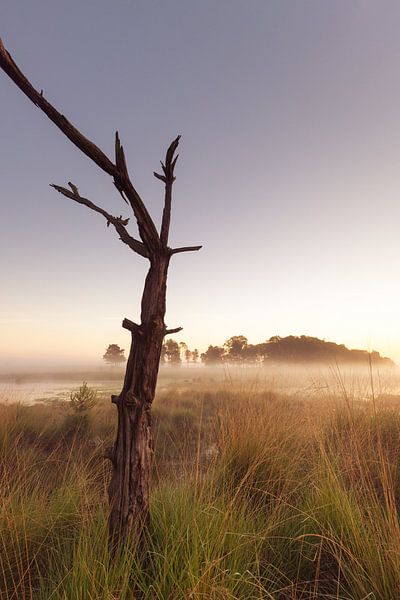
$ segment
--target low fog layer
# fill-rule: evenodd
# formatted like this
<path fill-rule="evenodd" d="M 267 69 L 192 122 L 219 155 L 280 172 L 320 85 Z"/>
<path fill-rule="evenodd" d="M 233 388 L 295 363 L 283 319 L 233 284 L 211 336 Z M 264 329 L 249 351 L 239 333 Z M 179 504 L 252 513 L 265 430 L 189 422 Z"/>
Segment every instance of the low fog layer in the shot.
<path fill-rule="evenodd" d="M 248 397 L 264 393 L 297 398 L 301 400 L 338 397 L 346 400 L 396 397 L 400 392 L 400 369 L 396 367 L 378 367 L 356 364 L 312 364 L 305 366 L 281 363 L 264 366 L 254 365 L 239 365 L 226 364 L 219 366 L 208 366 L 200 363 L 196 365 L 184 364 L 179 367 L 164 365 L 160 367 L 157 389 L 157 393 L 172 393 L 178 396 L 189 391 L 194 397 L 199 392 L 209 390 L 223 394 L 245 392 Z M 124 366 L 80 369 L 71 369 L 65 364 L 62 369 L 46 371 L 42 369 L 7 373 L 0 376 L 0 401 L 12 401 L 33 402 L 38 400 L 65 399 L 71 391 L 85 381 L 107 398 L 113 393 L 118 393 L 122 385 L 124 373 Z"/>

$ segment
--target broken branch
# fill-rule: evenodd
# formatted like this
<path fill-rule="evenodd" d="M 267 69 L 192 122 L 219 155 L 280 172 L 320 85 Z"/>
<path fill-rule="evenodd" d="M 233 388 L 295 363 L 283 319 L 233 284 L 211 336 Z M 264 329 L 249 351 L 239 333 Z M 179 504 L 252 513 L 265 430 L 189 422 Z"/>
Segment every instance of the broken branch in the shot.
<path fill-rule="evenodd" d="M 117 176 L 118 172 L 117 168 L 103 152 L 92 142 L 81 133 L 60 113 L 44 98 L 43 93 L 39 93 L 20 70 L 4 46 L 0 38 L 0 66 L 28 98 L 47 115 L 50 120 L 86 155 L 98 165 L 103 170 L 112 176 Z"/>
<path fill-rule="evenodd" d="M 182 331 L 183 328 L 181 327 L 176 327 L 178 328 L 170 329 L 166 329 L 164 333 L 164 335 L 174 334 L 179 332 Z"/>
<path fill-rule="evenodd" d="M 191 246 L 181 247 L 175 248 L 170 250 L 171 255 L 184 252 L 197 251 L 201 249 L 203 247 L 200 245 L 198 246 Z"/>
<path fill-rule="evenodd" d="M 115 217 L 88 199 L 83 197 L 79 193 L 78 188 L 70 182 L 68 184 L 71 190 L 51 183 L 50 186 L 57 190 L 61 194 L 81 204 L 102 215 L 107 221 L 107 225 L 112 224 L 115 228 L 120 237 L 121 240 L 137 253 L 147 259 L 149 256 L 147 249 L 144 244 L 132 237 L 127 231 L 125 227 L 130 219 L 123 220 L 122 217 Z"/>
<path fill-rule="evenodd" d="M 142 336 L 142 330 L 141 330 L 139 325 L 130 320 L 126 318 L 125 317 L 122 323 L 122 327 L 132 332 L 133 333 L 135 332 Z"/>

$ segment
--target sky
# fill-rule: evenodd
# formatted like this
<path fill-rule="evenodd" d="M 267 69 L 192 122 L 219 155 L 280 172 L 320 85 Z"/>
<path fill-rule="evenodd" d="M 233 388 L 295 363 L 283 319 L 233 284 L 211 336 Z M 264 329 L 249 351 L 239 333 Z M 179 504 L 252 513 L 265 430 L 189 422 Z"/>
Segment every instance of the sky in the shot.
<path fill-rule="evenodd" d="M 158 224 L 162 213 L 163 187 L 152 175 L 170 142 L 178 134 L 182 135 L 173 204 L 171 245 L 203 245 L 202 251 L 174 256 L 170 266 L 166 324 L 184 329 L 175 339 L 203 350 L 210 344 L 222 344 L 230 335 L 243 334 L 254 344 L 275 335 L 311 335 L 355 347 L 378 351 L 400 362 L 400 36 L 400 2 L 385 0 L 239 0 L 68 0 L 2 0 L 0 8 L 0 36 L 16 62 L 38 90 L 112 158 L 115 130 L 119 129 L 134 183 Z M 137 321 L 147 262 L 122 244 L 103 218 L 57 194 L 48 184 L 73 181 L 83 194 L 116 215 L 131 216 L 108 177 L 86 158 L 23 95 L 4 73 L 0 73 L 0 176 L 0 360 L 3 366 L 99 360 L 110 342 L 129 348 L 129 333 L 120 327 L 123 316 Z"/>

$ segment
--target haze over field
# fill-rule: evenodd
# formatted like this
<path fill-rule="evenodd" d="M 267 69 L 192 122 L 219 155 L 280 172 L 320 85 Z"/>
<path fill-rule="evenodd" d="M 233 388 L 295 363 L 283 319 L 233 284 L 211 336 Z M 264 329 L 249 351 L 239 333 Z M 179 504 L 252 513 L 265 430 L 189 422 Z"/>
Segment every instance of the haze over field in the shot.
<path fill-rule="evenodd" d="M 400 4 L 393 2 L 305 2 L 209 0 L 200 3 L 108 1 L 59 3 L 3 0 L 0 8 L 1 36 L 32 81 L 91 138 L 112 155 L 113 133 L 119 128 L 135 182 L 155 217 L 160 216 L 162 196 L 159 184 L 152 175 L 166 145 L 178 132 L 182 137 L 173 210 L 173 244 L 203 243 L 200 254 L 174 257 L 170 275 L 167 324 L 185 327 L 180 338 L 203 351 L 207 343 L 219 344 L 234 332 L 245 332 L 252 344 L 274 335 L 307 334 L 366 349 L 400 360 L 399 275 L 400 238 L 399 111 Z M 98 217 L 56 195 L 47 183 L 73 181 L 97 203 L 126 216 L 126 208 L 108 180 L 51 126 L 1 74 L 2 140 L 13 140 L 1 145 L 0 279 L 1 283 L 0 358 L 4 366 L 93 362 L 111 341 L 127 348 L 129 336 L 119 327 L 122 317 L 137 318 L 145 265 L 126 251 Z"/>

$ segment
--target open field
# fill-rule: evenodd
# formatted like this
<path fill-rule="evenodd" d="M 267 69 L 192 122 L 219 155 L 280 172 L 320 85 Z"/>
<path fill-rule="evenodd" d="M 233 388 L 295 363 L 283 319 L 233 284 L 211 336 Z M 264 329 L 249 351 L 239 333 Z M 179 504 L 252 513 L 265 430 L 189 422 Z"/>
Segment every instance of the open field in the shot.
<path fill-rule="evenodd" d="M 3 389 L 0 410 L 0 594 L 1 599 L 109 600 L 140 599 L 318 599 L 394 599 L 400 597 L 400 532 L 398 514 L 400 503 L 400 419 L 397 369 L 387 373 L 342 372 L 338 369 L 310 372 L 192 369 L 181 368 L 177 373 L 167 368 L 162 371 L 154 408 L 155 444 L 151 531 L 143 547 L 137 550 L 133 543 L 111 568 L 107 557 L 107 487 L 110 466 L 102 456 L 114 437 L 115 411 L 109 400 L 109 391 L 118 388 L 118 380 L 98 382 L 98 403 L 84 415 L 73 414 L 65 401 L 69 395 L 54 394 L 56 400 L 25 404 L 22 390 L 11 382 Z"/>

